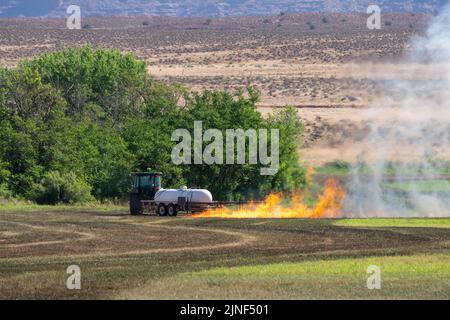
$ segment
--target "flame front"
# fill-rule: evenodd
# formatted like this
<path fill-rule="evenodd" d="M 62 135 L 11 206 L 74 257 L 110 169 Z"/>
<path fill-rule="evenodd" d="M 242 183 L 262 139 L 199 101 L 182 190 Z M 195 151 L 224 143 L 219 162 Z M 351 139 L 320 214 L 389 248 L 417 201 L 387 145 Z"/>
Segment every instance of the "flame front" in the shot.
<path fill-rule="evenodd" d="M 341 210 L 342 203 L 345 196 L 345 192 L 337 180 L 331 179 L 326 181 L 324 190 L 322 194 L 318 199 L 317 203 L 314 208 L 309 207 L 304 203 L 302 195 L 296 194 L 290 195 L 291 202 L 289 206 L 282 206 L 283 195 L 279 193 L 271 193 L 261 204 L 250 203 L 239 208 L 230 208 L 224 207 L 211 209 L 193 216 L 195 218 L 286 218 L 334 218 L 338 216 Z"/>

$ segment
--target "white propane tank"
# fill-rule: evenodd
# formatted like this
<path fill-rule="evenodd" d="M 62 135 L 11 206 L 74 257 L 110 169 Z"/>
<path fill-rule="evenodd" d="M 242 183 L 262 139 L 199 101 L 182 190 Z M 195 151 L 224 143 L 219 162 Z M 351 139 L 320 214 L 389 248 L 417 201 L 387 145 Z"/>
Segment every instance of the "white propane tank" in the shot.
<path fill-rule="evenodd" d="M 189 189 L 185 186 L 183 186 L 178 189 L 162 189 L 156 192 L 154 200 L 157 204 L 161 203 L 166 204 L 178 204 L 178 197 L 185 197 L 188 202 L 193 203 L 209 203 L 213 202 L 213 198 L 211 193 L 207 190 L 203 189 Z"/>

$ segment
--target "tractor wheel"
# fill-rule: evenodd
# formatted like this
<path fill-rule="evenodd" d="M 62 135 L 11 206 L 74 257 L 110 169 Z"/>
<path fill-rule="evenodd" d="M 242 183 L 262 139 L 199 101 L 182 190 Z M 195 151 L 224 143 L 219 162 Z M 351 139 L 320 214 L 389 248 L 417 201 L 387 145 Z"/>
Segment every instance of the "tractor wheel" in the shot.
<path fill-rule="evenodd" d="M 139 196 L 135 195 L 131 195 L 130 200 L 130 211 L 131 215 L 141 215 L 142 213 L 142 205 L 140 201 Z"/>
<path fill-rule="evenodd" d="M 166 216 L 167 214 L 167 208 L 164 204 L 160 203 L 162 204 L 159 204 L 157 208 L 157 212 L 159 216 Z"/>
<path fill-rule="evenodd" d="M 167 209 L 167 212 L 169 216 L 173 217 L 177 216 L 177 209 L 175 205 L 171 204 L 170 204 Z"/>

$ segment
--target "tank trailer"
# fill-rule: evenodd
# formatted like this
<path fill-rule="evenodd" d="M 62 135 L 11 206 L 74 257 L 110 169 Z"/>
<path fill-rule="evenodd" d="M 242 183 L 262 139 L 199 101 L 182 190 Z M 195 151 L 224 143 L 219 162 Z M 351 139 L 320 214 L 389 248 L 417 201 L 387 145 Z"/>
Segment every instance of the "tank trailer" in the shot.
<path fill-rule="evenodd" d="M 227 205 L 241 205 L 246 202 L 217 201 L 213 201 L 213 196 L 208 190 L 202 189 L 189 189 L 185 186 L 182 186 L 178 189 L 165 189 L 161 187 L 161 181 L 162 173 L 158 172 L 143 172 L 141 173 L 134 173 L 131 175 L 133 180 L 133 187 L 130 194 L 130 211 L 131 215 L 140 215 L 146 212 L 162 216 L 170 216 L 175 217 L 179 212 L 192 213 L 201 212 L 211 208 L 215 208 Z"/>

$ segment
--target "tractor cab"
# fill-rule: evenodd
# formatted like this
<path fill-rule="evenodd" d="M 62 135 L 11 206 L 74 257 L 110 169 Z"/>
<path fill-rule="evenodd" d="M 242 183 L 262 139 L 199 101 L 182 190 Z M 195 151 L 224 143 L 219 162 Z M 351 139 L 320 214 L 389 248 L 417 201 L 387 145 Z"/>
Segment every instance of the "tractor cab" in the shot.
<path fill-rule="evenodd" d="M 161 190 L 161 179 L 162 173 L 156 172 L 142 172 L 140 173 L 133 173 L 131 174 L 133 181 L 133 186 L 132 190 L 130 194 L 130 211 L 132 215 L 138 215 L 142 213 L 142 207 L 141 200 L 154 200 L 155 195 L 157 191 Z"/>

